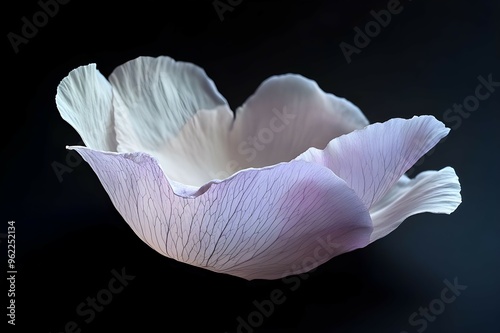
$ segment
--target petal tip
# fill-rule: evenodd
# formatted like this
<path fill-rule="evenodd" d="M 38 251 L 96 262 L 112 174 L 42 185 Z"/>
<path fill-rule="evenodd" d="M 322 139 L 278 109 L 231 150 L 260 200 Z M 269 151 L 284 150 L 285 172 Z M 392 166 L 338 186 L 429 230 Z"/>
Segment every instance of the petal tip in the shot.
<path fill-rule="evenodd" d="M 447 166 L 440 171 L 445 175 L 448 180 L 448 186 L 449 190 L 448 199 L 449 205 L 443 205 L 443 213 L 448 215 L 456 211 L 462 202 L 461 190 L 461 186 L 458 175 L 456 173 L 453 167 Z"/>

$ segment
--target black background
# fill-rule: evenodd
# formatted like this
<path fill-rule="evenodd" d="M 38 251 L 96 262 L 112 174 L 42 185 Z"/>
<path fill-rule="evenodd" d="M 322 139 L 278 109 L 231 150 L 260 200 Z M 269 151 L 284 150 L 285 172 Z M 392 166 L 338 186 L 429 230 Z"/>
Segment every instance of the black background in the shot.
<path fill-rule="evenodd" d="M 77 144 L 81 140 L 74 129 L 60 118 L 54 102 L 57 84 L 71 69 L 93 62 L 106 77 L 121 63 L 142 55 L 165 55 L 202 66 L 234 109 L 238 106 L 271 74 L 298 73 L 317 81 L 323 90 L 348 98 L 363 110 L 371 122 L 430 113 L 442 121 L 446 110 L 473 94 L 480 75 L 500 82 L 498 8 L 496 1 L 402 1 L 403 10 L 347 64 L 339 45 L 342 41 L 353 44 L 355 26 L 362 28 L 373 19 L 369 11 L 386 9 L 388 1 L 243 1 L 220 20 L 211 1 L 147 1 L 110 3 L 75 0 L 60 6 L 58 13 L 15 53 L 6 35 L 11 31 L 20 35 L 23 15 L 30 19 L 41 8 L 35 0 L 4 3 L 2 13 L 4 28 L 4 97 L 1 158 L 1 232 L 6 232 L 8 220 L 16 220 L 17 279 L 16 284 L 16 329 L 30 328 L 32 332 L 62 332 L 68 321 L 75 321 L 83 332 L 236 332 L 239 317 L 245 318 L 256 309 L 252 302 L 266 300 L 273 289 L 283 290 L 286 299 L 254 332 L 416 332 L 421 326 L 411 326 L 408 317 L 440 296 L 445 278 L 468 286 L 466 290 L 426 327 L 425 332 L 498 332 L 500 309 L 500 221 L 498 208 L 499 164 L 499 88 L 468 117 L 446 125 L 454 127 L 447 139 L 415 171 L 453 166 L 461 179 L 463 203 L 451 216 L 424 214 L 411 217 L 390 235 L 365 248 L 337 257 L 301 278 L 299 288 L 293 292 L 283 281 L 248 281 L 191 267 L 161 256 L 137 238 L 115 209 L 91 168 L 83 162 L 77 165 L 59 181 L 51 165 L 55 161 L 68 166 L 66 145 Z M 74 311 L 79 304 L 108 286 L 114 268 L 136 277 L 88 324 Z M 7 254 L 6 241 L 2 240 L 2 252 Z M 7 305 L 5 283 L 3 307 Z"/>

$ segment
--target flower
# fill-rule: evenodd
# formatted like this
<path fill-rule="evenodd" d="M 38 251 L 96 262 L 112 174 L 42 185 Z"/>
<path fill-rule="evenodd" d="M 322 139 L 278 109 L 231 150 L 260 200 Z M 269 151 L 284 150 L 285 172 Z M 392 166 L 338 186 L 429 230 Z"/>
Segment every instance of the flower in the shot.
<path fill-rule="evenodd" d="M 190 63 L 177 62 L 168 57 L 140 57 L 116 68 L 107 81 L 94 64 L 74 69 L 61 82 L 57 90 L 56 103 L 62 117 L 78 131 L 86 146 L 72 146 L 93 168 L 116 208 L 135 233 L 153 249 L 170 258 L 199 267 L 248 279 L 274 279 L 307 271 L 340 254 L 364 247 L 389 233 L 409 216 L 424 212 L 451 214 L 461 202 L 460 185 L 454 170 L 450 166 L 438 171 L 426 171 L 411 179 L 403 175 L 420 158 L 448 134 L 450 130 L 432 116 L 416 116 L 410 119 L 392 119 L 382 123 L 369 124 L 362 112 L 347 100 L 322 91 L 315 82 L 298 75 L 274 76 L 264 81 L 253 95 L 233 114 L 226 101 L 202 69 Z"/>

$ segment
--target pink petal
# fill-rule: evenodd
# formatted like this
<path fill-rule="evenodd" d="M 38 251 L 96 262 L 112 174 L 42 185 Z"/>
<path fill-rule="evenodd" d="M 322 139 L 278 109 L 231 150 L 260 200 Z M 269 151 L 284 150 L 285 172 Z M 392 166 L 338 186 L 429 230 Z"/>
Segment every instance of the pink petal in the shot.
<path fill-rule="evenodd" d="M 109 151 L 116 151 L 117 146 L 116 137 L 114 129 L 114 122 L 112 100 L 112 88 L 109 83 L 96 68 L 95 63 L 90 65 L 78 67 L 70 72 L 68 76 L 63 79 L 57 88 L 56 103 L 62 118 L 68 122 L 72 127 L 76 129 L 86 145 L 94 149 Z"/>
<path fill-rule="evenodd" d="M 376 123 L 368 126 L 364 129 L 356 131 L 332 140 L 324 150 L 310 149 L 296 159 L 315 162 L 325 166 L 332 170 L 335 174 L 346 181 L 347 185 L 354 190 L 368 209 L 378 202 L 415 162 L 439 142 L 450 131 L 443 124 L 432 116 L 416 116 L 409 120 L 397 118 L 381 123 Z"/>
<path fill-rule="evenodd" d="M 263 169 L 250 169 L 242 171 L 223 181 L 211 182 L 200 188 L 186 187 L 177 183 L 171 185 L 155 159 L 144 153 L 121 154 L 96 151 L 83 147 L 74 147 L 93 168 L 116 208 L 138 236 L 151 247 L 163 255 L 179 261 L 214 271 L 238 276 L 247 279 L 275 279 L 288 275 L 307 271 L 337 255 L 367 245 L 372 231 L 372 224 L 367 210 L 354 192 L 339 178 L 326 168 L 312 163 L 301 161 L 280 164 Z"/>

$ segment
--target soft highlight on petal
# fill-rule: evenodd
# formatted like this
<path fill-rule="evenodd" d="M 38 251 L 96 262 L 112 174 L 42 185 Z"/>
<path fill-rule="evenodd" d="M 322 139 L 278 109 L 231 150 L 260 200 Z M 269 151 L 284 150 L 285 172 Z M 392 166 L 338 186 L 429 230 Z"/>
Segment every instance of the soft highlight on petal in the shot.
<path fill-rule="evenodd" d="M 212 80 L 210 80 L 203 69 L 190 63 L 174 61 L 171 57 L 160 56 L 162 57 L 139 57 L 115 68 L 109 78 L 114 90 L 113 104 L 115 109 L 117 138 L 120 152 L 145 151 L 155 151 L 169 139 L 175 136 L 178 132 L 194 114 L 203 109 L 207 110 L 216 108 L 227 103 L 223 96 L 218 92 Z"/>
<path fill-rule="evenodd" d="M 332 139 L 368 125 L 368 121 L 359 108 L 347 100 L 324 92 L 315 82 L 300 75 L 288 74 L 270 77 L 261 84 L 253 95 L 240 107 L 236 111 L 235 120 L 230 135 L 232 147 L 233 160 L 237 162 L 241 169 L 252 167 L 260 167 L 292 160 L 311 147 L 323 149 Z"/>
<path fill-rule="evenodd" d="M 345 180 L 348 185 L 357 193 L 368 209 L 378 202 L 403 175 L 411 167 L 426 153 L 448 134 L 449 128 L 432 116 L 416 116 L 410 119 L 395 118 L 385 122 L 372 124 L 361 130 L 356 131 L 332 140 L 324 150 L 310 149 L 296 159 L 318 163 L 331 169 L 336 175 Z"/>
<path fill-rule="evenodd" d="M 189 63 L 177 62 L 167 57 L 140 57 L 117 68 L 109 78 L 115 89 L 114 105 L 119 152 L 142 151 L 154 156 L 170 179 L 192 186 L 199 186 L 214 179 L 224 179 L 241 170 L 252 167 L 262 167 L 292 160 L 311 146 L 324 148 L 332 138 L 366 126 L 368 122 L 359 108 L 348 101 L 322 91 L 315 82 L 298 75 L 284 75 L 271 77 L 262 83 L 254 94 L 236 112 L 235 118 L 226 102 L 202 69 Z"/>
<path fill-rule="evenodd" d="M 182 197 L 182 184 L 176 184 L 176 194 L 155 159 L 144 153 L 121 154 L 96 151 L 83 147 L 71 147 L 79 152 L 95 171 L 116 208 L 138 236 L 152 248 L 170 258 L 217 272 L 230 274 L 247 279 L 273 279 L 310 270 L 335 256 L 367 245 L 372 231 L 372 223 L 366 208 L 354 192 L 339 178 L 326 168 L 316 164 L 300 161 L 279 164 L 268 168 L 244 170 L 223 181 L 210 183 L 194 196 L 193 187 L 187 189 Z"/>
<path fill-rule="evenodd" d="M 116 68 L 107 82 L 93 64 L 75 69 L 58 86 L 56 102 L 62 117 L 78 131 L 87 147 L 67 147 L 77 151 L 91 166 L 118 211 L 136 234 L 153 249 L 170 258 L 216 272 L 252 279 L 275 279 L 306 272 L 340 254 L 364 247 L 394 230 L 409 216 L 424 212 L 451 214 L 461 202 L 460 185 L 454 170 L 448 167 L 438 171 L 425 171 L 412 180 L 403 174 L 420 158 L 439 142 L 450 130 L 430 115 L 370 124 L 359 108 L 345 99 L 324 92 L 314 81 L 292 74 L 273 76 L 262 83 L 254 94 L 234 114 L 202 68 L 189 63 L 177 62 L 168 57 L 140 57 Z"/>
<path fill-rule="evenodd" d="M 94 149 L 108 151 L 116 151 L 117 147 L 116 136 L 114 128 L 114 122 L 112 100 L 113 93 L 111 85 L 97 69 L 95 64 L 79 67 L 71 71 L 68 76 L 62 80 L 57 89 L 56 100 L 56 104 L 62 118 L 68 122 L 79 134 L 86 145 Z"/>
<path fill-rule="evenodd" d="M 461 203 L 460 186 L 459 180 L 453 168 L 447 167 L 437 171 L 426 171 L 419 174 L 412 180 L 405 176 L 401 178 L 381 200 L 370 209 L 370 214 L 372 218 L 374 229 L 370 239 L 370 243 L 387 235 L 399 226 L 407 217 L 417 214 L 427 212 L 431 213 L 452 214 Z"/>

